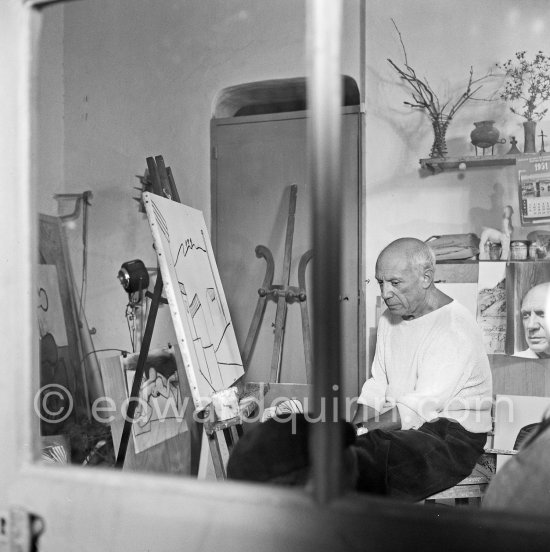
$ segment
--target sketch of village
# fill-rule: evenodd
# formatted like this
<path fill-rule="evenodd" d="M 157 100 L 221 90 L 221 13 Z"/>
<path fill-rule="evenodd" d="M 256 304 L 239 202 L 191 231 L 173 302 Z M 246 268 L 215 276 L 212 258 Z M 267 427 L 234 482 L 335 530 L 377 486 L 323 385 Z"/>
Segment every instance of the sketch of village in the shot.
<path fill-rule="evenodd" d="M 505 354 L 506 328 L 506 314 L 505 263 L 480 263 L 478 287 L 478 300 L 477 321 L 482 330 L 483 338 L 487 353 L 492 354 Z"/>
<path fill-rule="evenodd" d="M 242 362 L 230 316 L 201 212 L 163 198 L 149 195 L 144 200 L 161 266 L 169 276 L 171 285 L 167 287 L 167 297 L 175 304 L 180 319 L 175 319 L 174 308 L 172 313 L 175 329 L 185 334 L 184 339 L 191 352 L 193 377 L 199 389 L 201 400 L 219 390 L 226 389 L 244 373 Z M 169 291 L 175 295 L 170 297 Z"/>

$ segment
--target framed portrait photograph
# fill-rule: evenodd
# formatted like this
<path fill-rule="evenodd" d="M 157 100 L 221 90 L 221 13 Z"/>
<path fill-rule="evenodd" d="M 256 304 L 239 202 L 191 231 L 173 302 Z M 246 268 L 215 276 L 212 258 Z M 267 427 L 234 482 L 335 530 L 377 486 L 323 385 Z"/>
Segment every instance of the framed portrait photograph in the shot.
<path fill-rule="evenodd" d="M 510 262 L 507 267 L 506 282 L 507 324 L 505 353 L 518 357 L 534 359 L 541 358 L 550 358 L 550 338 L 547 334 L 544 319 L 547 295 L 550 291 L 550 262 Z"/>

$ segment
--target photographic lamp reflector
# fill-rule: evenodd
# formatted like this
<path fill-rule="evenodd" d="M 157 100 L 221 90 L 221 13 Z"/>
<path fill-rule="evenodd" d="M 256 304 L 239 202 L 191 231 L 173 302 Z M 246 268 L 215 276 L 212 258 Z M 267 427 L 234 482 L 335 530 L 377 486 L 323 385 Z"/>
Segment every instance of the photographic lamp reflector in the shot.
<path fill-rule="evenodd" d="M 142 261 L 138 259 L 137 259 L 123 263 L 118 273 L 118 278 L 121 284 L 127 293 L 133 293 L 147 289 L 149 285 L 149 275 L 147 269 Z"/>

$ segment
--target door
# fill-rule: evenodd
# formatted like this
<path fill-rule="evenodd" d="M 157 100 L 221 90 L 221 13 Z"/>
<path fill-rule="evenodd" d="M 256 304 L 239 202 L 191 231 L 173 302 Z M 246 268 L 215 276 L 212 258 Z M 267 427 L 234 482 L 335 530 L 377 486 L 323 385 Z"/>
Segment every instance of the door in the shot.
<path fill-rule="evenodd" d="M 256 245 L 267 246 L 273 255 L 275 269 L 273 283 L 283 285 L 283 263 L 291 184 L 297 184 L 297 198 L 291 262 L 290 286 L 298 286 L 297 270 L 301 257 L 312 247 L 311 224 L 311 194 L 307 184 L 306 119 L 305 111 L 215 119 L 212 123 L 213 183 L 212 189 L 213 235 L 220 273 L 241 350 L 245 343 L 266 269 L 266 261 L 255 256 Z M 360 323 L 360 218 L 360 113 L 357 107 L 345 107 L 342 114 L 343 170 L 340 185 L 343 196 L 344 222 L 343 232 L 344 240 L 342 289 L 333 292 L 341 297 L 342 312 L 343 368 L 343 397 L 356 397 L 359 390 L 359 374 L 363 372 L 359 348 Z M 294 302 L 288 306 L 281 367 L 281 382 L 306 383 L 306 378 L 300 305 Z M 250 381 L 269 381 L 274 341 L 274 326 L 277 306 L 274 300 L 268 302 L 246 377 Z M 306 271 L 308 290 L 314 277 L 310 266 Z"/>

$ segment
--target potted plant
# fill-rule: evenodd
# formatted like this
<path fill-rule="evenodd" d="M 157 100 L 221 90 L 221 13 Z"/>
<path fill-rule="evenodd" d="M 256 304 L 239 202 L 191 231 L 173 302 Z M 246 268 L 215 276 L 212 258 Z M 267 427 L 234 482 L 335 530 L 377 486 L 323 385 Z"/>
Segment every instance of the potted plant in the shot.
<path fill-rule="evenodd" d="M 496 63 L 497 67 L 505 71 L 505 82 L 499 94 L 501 99 L 511 102 L 510 111 L 526 119 L 523 124 L 525 137 L 524 148 L 525 153 L 536 153 L 535 139 L 536 124 L 545 116 L 548 110 L 544 105 L 550 98 L 550 58 L 540 50 L 530 62 L 526 57 L 526 51 L 517 51 L 514 59 L 509 59 L 503 63 Z"/>

